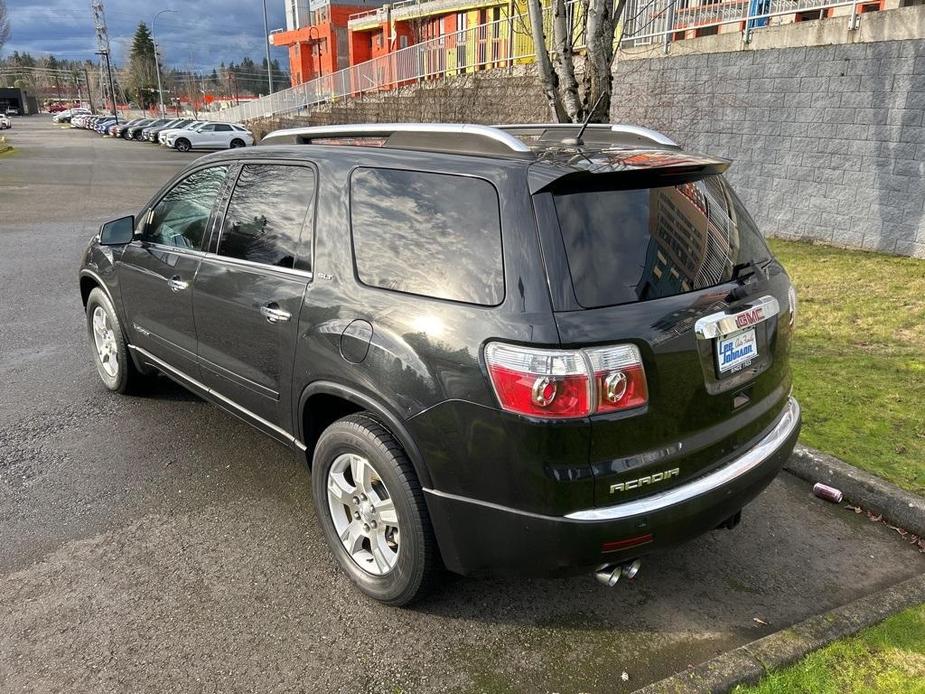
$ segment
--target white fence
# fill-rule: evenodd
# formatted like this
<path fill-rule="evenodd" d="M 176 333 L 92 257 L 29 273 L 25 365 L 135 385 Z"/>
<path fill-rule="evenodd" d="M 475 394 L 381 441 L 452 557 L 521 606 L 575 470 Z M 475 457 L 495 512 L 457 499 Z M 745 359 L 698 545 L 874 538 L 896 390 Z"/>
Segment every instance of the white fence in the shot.
<path fill-rule="evenodd" d="M 534 49 L 528 15 L 516 15 L 511 17 L 420 42 L 386 55 L 237 106 L 210 113 L 203 113 L 201 117 L 228 122 L 242 122 L 256 118 L 294 113 L 318 104 L 370 92 L 380 92 L 425 81 L 449 78 L 484 70 L 507 67 L 532 61 Z M 667 51 L 671 41 L 692 34 L 738 31 L 749 33 L 769 24 L 792 18 L 801 13 L 818 13 L 822 16 L 836 8 L 850 8 L 846 18 L 854 27 L 857 9 L 862 3 L 857 1 L 793 0 L 728 0 L 716 2 L 705 0 L 628 0 L 622 23 L 621 45 L 636 46 L 662 43 Z M 550 34 L 550 14 L 548 9 L 543 16 L 548 41 Z M 570 14 L 580 6 L 574 0 L 569 6 Z M 579 35 L 575 41 L 577 49 L 583 47 Z"/>

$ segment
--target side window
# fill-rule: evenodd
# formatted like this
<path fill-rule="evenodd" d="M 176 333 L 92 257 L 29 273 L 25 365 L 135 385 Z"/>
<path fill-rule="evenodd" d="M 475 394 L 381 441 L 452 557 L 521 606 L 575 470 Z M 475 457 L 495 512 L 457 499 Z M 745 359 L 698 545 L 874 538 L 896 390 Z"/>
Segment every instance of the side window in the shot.
<path fill-rule="evenodd" d="M 183 248 L 200 249 L 213 206 L 224 182 L 227 172 L 227 166 L 219 166 L 203 169 L 194 173 L 177 183 L 153 208 L 150 222 L 146 226 L 142 237 L 144 241 Z"/>
<path fill-rule="evenodd" d="M 200 132 L 211 132 L 215 130 L 215 125 L 210 124 L 204 126 L 199 129 Z"/>
<path fill-rule="evenodd" d="M 504 285 L 499 200 L 495 188 L 485 180 L 459 176 L 387 169 L 360 168 L 354 172 L 351 182 L 351 224 L 357 273 L 363 284 L 407 293 L 482 305 L 498 305 L 504 298 Z"/>
<path fill-rule="evenodd" d="M 311 230 L 311 220 L 309 212 L 312 208 L 315 188 L 315 178 L 313 169 L 303 166 L 269 165 L 256 164 L 243 166 L 228 207 L 218 248 L 218 255 L 286 268 L 293 268 L 304 224 Z"/>
<path fill-rule="evenodd" d="M 214 127 L 215 131 L 220 132 L 227 132 L 232 130 L 231 126 L 230 126 L 226 124 L 219 124 L 215 126 Z"/>

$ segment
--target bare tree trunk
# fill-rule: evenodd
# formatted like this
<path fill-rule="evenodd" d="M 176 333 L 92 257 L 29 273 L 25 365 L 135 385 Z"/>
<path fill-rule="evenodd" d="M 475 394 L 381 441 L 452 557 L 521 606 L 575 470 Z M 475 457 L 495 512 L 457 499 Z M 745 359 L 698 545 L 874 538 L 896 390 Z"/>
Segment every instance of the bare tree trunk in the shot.
<path fill-rule="evenodd" d="M 559 80 L 552 67 L 546 47 L 546 41 L 543 26 L 543 12 L 541 0 L 527 0 L 528 9 L 535 52 L 536 64 L 544 93 L 548 103 L 552 119 L 557 122 L 565 122 L 567 117 L 559 95 Z"/>
<path fill-rule="evenodd" d="M 609 122 L 612 88 L 612 66 L 614 51 L 614 30 L 624 11 L 626 0 L 618 0 L 614 9 L 614 0 L 589 0 L 585 30 L 587 50 L 586 68 L 582 76 L 583 111 L 586 117 L 592 108 L 591 120 L 595 122 Z"/>
<path fill-rule="evenodd" d="M 572 40 L 572 30 L 567 13 L 565 0 L 552 0 L 553 26 L 553 50 L 552 61 L 561 86 L 560 90 L 561 100 L 567 116 L 571 122 L 580 122 L 583 118 L 583 111 L 578 92 L 578 83 L 575 75 Z"/>

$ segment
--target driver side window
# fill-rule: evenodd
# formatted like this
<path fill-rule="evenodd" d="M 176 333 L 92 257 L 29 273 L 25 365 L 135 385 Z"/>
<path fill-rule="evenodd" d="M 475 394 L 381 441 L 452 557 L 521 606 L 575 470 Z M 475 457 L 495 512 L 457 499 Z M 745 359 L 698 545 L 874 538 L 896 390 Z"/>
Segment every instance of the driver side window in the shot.
<path fill-rule="evenodd" d="M 227 172 L 227 166 L 219 166 L 203 169 L 192 174 L 179 182 L 155 205 L 150 214 L 150 220 L 141 236 L 143 241 L 169 246 L 198 250 L 202 248 L 202 242 L 214 203 L 223 185 Z"/>

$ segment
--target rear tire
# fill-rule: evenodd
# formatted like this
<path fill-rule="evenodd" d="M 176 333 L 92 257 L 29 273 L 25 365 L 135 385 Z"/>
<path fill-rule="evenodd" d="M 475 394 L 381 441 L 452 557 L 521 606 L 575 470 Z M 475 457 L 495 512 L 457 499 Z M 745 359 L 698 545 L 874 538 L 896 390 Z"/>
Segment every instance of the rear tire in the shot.
<path fill-rule="evenodd" d="M 89 293 L 86 308 L 88 335 L 96 367 L 102 381 L 109 391 L 124 394 L 137 390 L 143 377 L 136 369 L 129 352 L 120 321 L 108 297 L 102 289 L 96 287 Z"/>
<path fill-rule="evenodd" d="M 313 458 L 312 477 L 314 504 L 327 542 L 340 566 L 363 593 L 376 600 L 392 606 L 404 606 L 425 594 L 433 586 L 440 569 L 439 555 L 421 487 L 413 468 L 404 451 L 389 431 L 368 414 L 359 413 L 338 420 L 323 432 L 316 446 Z"/>
<path fill-rule="evenodd" d="M 188 140 L 184 138 L 179 138 L 175 143 L 175 149 L 180 152 L 189 152 L 191 149 L 191 144 Z"/>
<path fill-rule="evenodd" d="M 246 143 L 242 140 L 238 138 L 236 138 L 231 141 L 230 146 L 231 149 L 245 147 Z"/>

